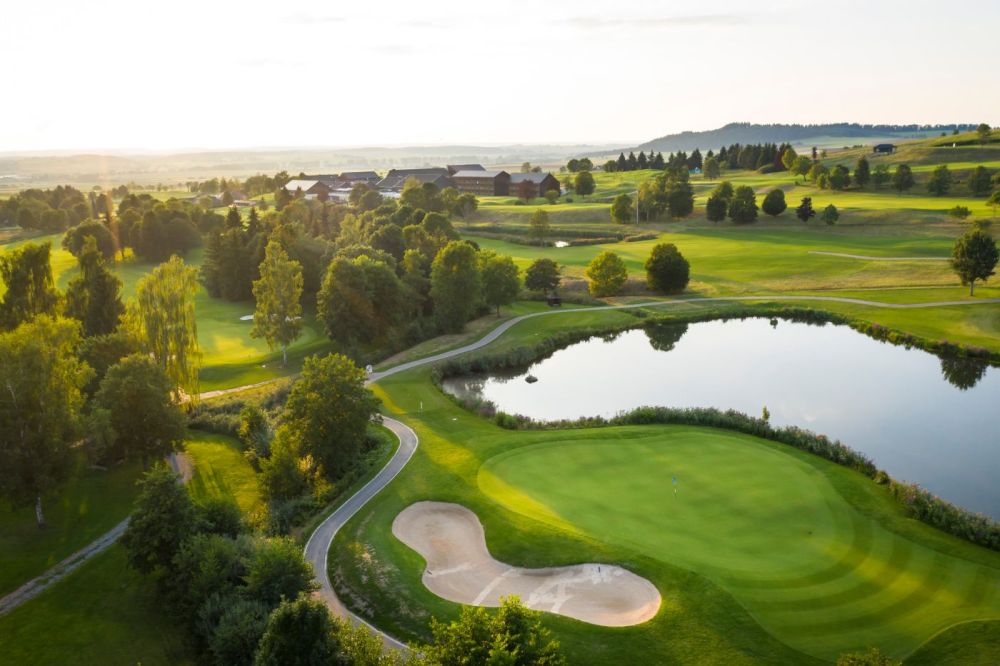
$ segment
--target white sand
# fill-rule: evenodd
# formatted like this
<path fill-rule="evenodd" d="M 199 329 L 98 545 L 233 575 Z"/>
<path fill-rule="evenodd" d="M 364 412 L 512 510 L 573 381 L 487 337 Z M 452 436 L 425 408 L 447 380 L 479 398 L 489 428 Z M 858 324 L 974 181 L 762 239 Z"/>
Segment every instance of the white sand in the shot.
<path fill-rule="evenodd" d="M 393 522 L 392 531 L 397 538 L 423 556 L 428 565 L 421 579 L 426 587 L 439 596 L 459 603 L 494 607 L 499 606 L 501 597 L 517 595 L 525 605 L 533 609 L 560 614 L 590 623 L 607 626 L 628 626 L 642 623 L 656 615 L 661 603 L 660 593 L 649 581 L 618 566 L 590 563 L 561 567 L 530 569 L 509 566 L 492 558 L 487 548 L 482 524 L 473 512 L 458 504 L 426 501 L 416 503 L 402 511 Z"/>

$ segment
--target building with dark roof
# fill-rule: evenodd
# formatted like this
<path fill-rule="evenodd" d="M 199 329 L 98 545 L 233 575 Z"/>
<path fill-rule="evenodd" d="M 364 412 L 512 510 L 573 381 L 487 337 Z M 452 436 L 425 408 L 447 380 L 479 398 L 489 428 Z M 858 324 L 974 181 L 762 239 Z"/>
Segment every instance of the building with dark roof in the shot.
<path fill-rule="evenodd" d="M 432 183 L 440 189 L 451 186 L 448 170 L 442 167 L 426 167 L 428 168 L 404 169 L 391 169 L 383 179 L 378 182 L 377 187 L 380 191 L 393 192 L 401 192 L 407 180 L 413 178 L 422 183 Z"/>
<path fill-rule="evenodd" d="M 878 144 L 873 147 L 873 153 L 884 154 L 890 154 L 894 152 L 895 148 L 894 144 Z"/>
<path fill-rule="evenodd" d="M 558 180 L 550 173 L 544 172 L 532 172 L 528 173 L 516 173 L 510 175 L 510 193 L 524 199 L 541 197 L 549 190 L 561 191 L 561 186 Z"/>
<path fill-rule="evenodd" d="M 339 174 L 339 178 L 345 186 L 352 187 L 359 183 L 364 183 L 370 185 L 375 185 L 382 178 L 374 171 L 350 171 Z"/>
<path fill-rule="evenodd" d="M 329 196 L 331 189 L 328 185 L 317 179 L 296 179 L 288 181 L 283 189 L 294 195 L 300 192 L 308 199 L 319 198 L 324 199 Z"/>
<path fill-rule="evenodd" d="M 446 165 L 447 170 L 452 176 L 461 171 L 487 171 L 481 164 L 459 164 L 457 165 Z"/>
<path fill-rule="evenodd" d="M 510 192 L 511 175 L 505 171 L 489 171 L 484 169 L 474 170 L 461 170 L 452 174 L 451 179 L 455 188 L 461 191 L 486 196 L 507 196 Z"/>

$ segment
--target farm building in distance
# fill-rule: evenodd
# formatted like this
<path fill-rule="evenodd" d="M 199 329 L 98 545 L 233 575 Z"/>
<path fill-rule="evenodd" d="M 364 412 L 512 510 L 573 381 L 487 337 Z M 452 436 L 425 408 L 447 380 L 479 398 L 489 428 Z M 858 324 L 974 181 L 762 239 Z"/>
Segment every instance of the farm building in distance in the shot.
<path fill-rule="evenodd" d="M 885 144 L 878 144 L 873 147 L 873 153 L 880 154 L 892 154 L 895 150 L 895 145 L 893 144 L 883 143 Z"/>
<path fill-rule="evenodd" d="M 460 171 L 487 171 L 481 164 L 458 164 L 456 165 L 446 165 L 448 173 L 453 176 Z"/>
<path fill-rule="evenodd" d="M 377 187 L 382 192 L 401 192 L 407 180 L 412 178 L 422 183 L 432 183 L 440 189 L 451 186 L 451 182 L 447 168 L 443 167 L 429 167 L 425 168 L 403 169 L 390 169 L 386 176 L 378 182 Z"/>
<path fill-rule="evenodd" d="M 559 181 L 551 173 L 539 172 L 519 173 L 510 175 L 510 193 L 524 199 L 542 197 L 547 191 L 554 190 L 559 193 L 561 189 Z"/>
<path fill-rule="evenodd" d="M 490 171 L 483 169 L 479 170 L 461 170 L 452 174 L 452 180 L 454 187 L 460 191 L 485 196 L 507 196 L 510 192 L 511 175 L 504 170 Z"/>
<path fill-rule="evenodd" d="M 323 198 L 329 196 L 332 188 L 321 180 L 317 179 L 295 179 L 288 181 L 285 186 L 285 190 L 293 195 L 301 192 L 306 199 Z"/>

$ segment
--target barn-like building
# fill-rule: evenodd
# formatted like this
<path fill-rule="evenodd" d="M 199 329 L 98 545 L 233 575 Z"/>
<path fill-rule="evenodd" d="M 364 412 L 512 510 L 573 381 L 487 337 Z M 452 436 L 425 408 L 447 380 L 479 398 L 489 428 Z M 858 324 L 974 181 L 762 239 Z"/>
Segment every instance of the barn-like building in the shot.
<path fill-rule="evenodd" d="M 494 171 L 484 170 L 461 170 L 454 173 L 451 178 L 455 188 L 461 191 L 483 196 L 507 196 L 510 192 L 511 175 L 503 170 Z"/>

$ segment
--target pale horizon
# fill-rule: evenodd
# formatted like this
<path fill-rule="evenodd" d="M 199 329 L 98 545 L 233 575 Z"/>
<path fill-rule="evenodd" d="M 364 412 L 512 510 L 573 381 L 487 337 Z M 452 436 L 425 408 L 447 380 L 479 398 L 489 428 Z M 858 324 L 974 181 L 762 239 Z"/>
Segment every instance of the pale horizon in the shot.
<path fill-rule="evenodd" d="M 158 12 L 118 0 L 81 5 L 64 0 L 50 0 L 5 7 L 5 19 L 16 28 L 0 46 L 11 101 L 0 121 L 0 153 L 62 152 L 163 153 L 258 149 L 534 145 L 632 145 L 670 133 L 712 129 L 731 122 L 908 124 L 999 123 L 1000 91 L 989 85 L 996 56 L 991 51 L 1000 8 L 981 0 L 951 2 L 945 32 L 940 18 L 909 3 L 840 2 L 833 11 L 788 1 L 760 5 L 732 0 L 713 3 L 711 12 L 691 3 L 667 2 L 651 8 L 633 0 L 616 3 L 617 15 L 607 16 L 605 3 L 590 1 L 536 5 L 518 0 L 495 8 L 451 1 L 417 5 L 388 1 L 373 9 L 336 6 L 303 13 L 253 0 L 243 3 L 157 3 Z"/>

